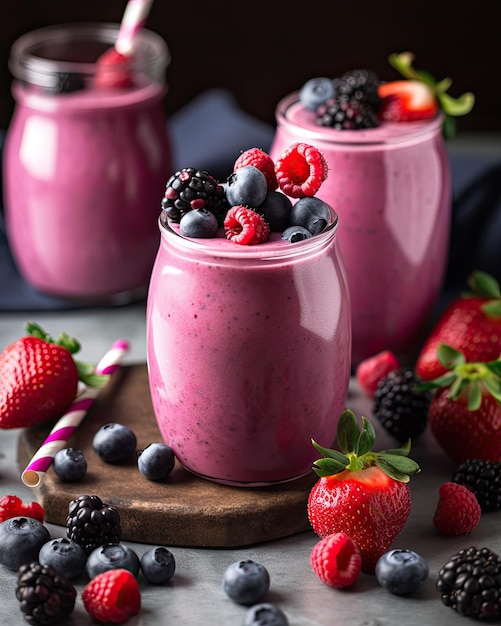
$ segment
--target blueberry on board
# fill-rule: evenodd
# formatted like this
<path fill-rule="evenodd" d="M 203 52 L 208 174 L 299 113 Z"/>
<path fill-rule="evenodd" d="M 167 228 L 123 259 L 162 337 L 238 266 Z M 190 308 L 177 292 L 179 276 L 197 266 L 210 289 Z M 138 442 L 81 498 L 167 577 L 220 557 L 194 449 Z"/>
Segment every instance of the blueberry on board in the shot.
<path fill-rule="evenodd" d="M 290 198 L 283 193 L 275 191 L 269 191 L 264 200 L 257 210 L 263 217 L 268 224 L 271 232 L 281 232 L 287 228 L 289 224 L 289 217 L 292 206 Z"/>
<path fill-rule="evenodd" d="M 336 93 L 336 81 L 326 77 L 317 77 L 311 79 L 304 83 L 299 92 L 299 96 L 300 102 L 304 107 L 315 111 L 320 105 L 324 103 L 330 98 L 334 97 Z"/>
<path fill-rule="evenodd" d="M 196 238 L 212 238 L 216 236 L 218 229 L 218 224 L 216 216 L 211 212 L 203 208 L 201 209 L 194 209 L 189 211 L 182 216 L 179 223 L 180 225 L 180 233 L 182 236 Z"/>
<path fill-rule="evenodd" d="M 275 604 L 262 602 L 255 604 L 246 611 L 242 625 L 243 626 L 288 626 L 289 624 L 288 620 L 284 612 L 277 606 Z"/>
<path fill-rule="evenodd" d="M 145 578 L 152 584 L 162 584 L 168 581 L 174 574 L 176 566 L 175 557 L 167 548 L 161 546 L 148 549 L 142 556 L 140 562 L 140 568 Z"/>
<path fill-rule="evenodd" d="M 140 560 L 136 552 L 129 547 L 122 543 L 108 543 L 94 549 L 88 556 L 86 566 L 87 575 L 92 579 L 99 574 L 109 570 L 122 568 L 127 570 L 137 577 L 140 569 Z"/>
<path fill-rule="evenodd" d="M 79 544 L 66 538 L 61 537 L 50 540 L 43 545 L 40 550 L 38 560 L 41 565 L 51 565 L 62 575 L 71 580 L 78 577 L 85 569 L 87 558 L 87 554 Z"/>
<path fill-rule="evenodd" d="M 115 423 L 108 423 L 101 427 L 94 436 L 92 444 L 94 452 L 105 462 L 112 463 L 125 460 L 129 458 L 136 448 L 137 440 L 136 436 L 131 429 L 121 424 Z"/>
<path fill-rule="evenodd" d="M 415 591 L 423 584 L 427 577 L 429 572 L 429 568 L 428 564 L 424 558 L 413 551 L 405 549 L 394 549 L 387 552 L 380 557 L 376 564 L 375 573 L 376 579 L 380 586 L 392 593 L 399 595 L 404 595 L 409 594 Z"/>
<path fill-rule="evenodd" d="M 40 522 L 33 518 L 18 516 L 6 520 L 0 523 L 0 564 L 12 570 L 18 570 L 21 565 L 34 561 L 38 561 L 39 553 L 42 547 L 50 538 L 49 530 Z"/>
<path fill-rule="evenodd" d="M 87 470 L 87 462 L 81 450 L 70 448 L 65 448 L 58 451 L 55 455 L 53 461 L 53 468 L 57 476 L 63 481 L 72 482 L 80 480 L 85 474 Z"/>
<path fill-rule="evenodd" d="M 315 196 L 307 196 L 299 199 L 292 207 L 290 215 L 290 224 L 293 226 L 301 226 L 307 229 L 314 235 L 318 234 L 323 231 L 329 222 L 330 214 L 329 205 L 319 198 Z"/>
<path fill-rule="evenodd" d="M 269 590 L 270 582 L 270 578 L 269 573 L 264 566 L 252 560 L 248 559 L 234 562 L 228 566 L 223 575 L 223 589 L 227 596 L 235 602 L 244 605 L 251 605 L 260 602 Z"/>
<path fill-rule="evenodd" d="M 282 239 L 295 243 L 312 237 L 313 236 L 311 232 L 305 228 L 301 226 L 291 226 L 282 231 Z"/>
<path fill-rule="evenodd" d="M 169 475 L 174 467 L 175 463 L 175 456 L 173 451 L 167 444 L 154 442 L 148 445 L 143 450 L 138 452 L 138 457 L 137 461 L 139 471 L 147 478 L 154 481 L 163 479 Z"/>
<path fill-rule="evenodd" d="M 268 191 L 266 177 L 259 169 L 253 166 L 243 166 L 234 171 L 227 179 L 226 190 L 226 198 L 230 206 L 234 206 L 243 205 L 251 208 L 255 208 L 262 204 L 266 197 Z"/>

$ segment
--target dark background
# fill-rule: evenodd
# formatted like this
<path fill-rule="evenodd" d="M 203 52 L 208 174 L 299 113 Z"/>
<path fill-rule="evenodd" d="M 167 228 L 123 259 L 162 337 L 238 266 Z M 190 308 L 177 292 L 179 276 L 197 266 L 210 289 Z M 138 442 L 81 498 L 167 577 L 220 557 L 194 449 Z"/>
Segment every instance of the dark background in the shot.
<path fill-rule="evenodd" d="M 274 124 L 274 109 L 279 99 L 315 75 L 335 76 L 349 69 L 365 67 L 376 71 L 381 79 L 390 80 L 399 77 L 386 61 L 389 53 L 410 50 L 416 54 L 415 67 L 429 71 L 437 78 L 449 76 L 454 80 L 450 94 L 457 97 L 465 91 L 473 91 L 477 97 L 473 112 L 458 120 L 458 131 L 501 131 L 501 119 L 499 65 L 501 60 L 501 28 L 490 0 L 421 0 L 410 2 L 377 0 L 339 1 L 326 3 L 304 1 L 260 0 L 245 3 L 223 0 L 212 2 L 155 0 L 146 26 L 162 35 L 168 44 L 172 58 L 167 74 L 169 89 L 165 101 L 166 114 L 172 114 L 201 92 L 211 87 L 225 87 L 233 93 L 242 109 L 265 122 Z M 126 2 L 122 0 L 3 0 L 0 16 L 0 129 L 7 127 L 13 108 L 7 62 L 10 46 L 17 37 L 32 29 L 49 24 L 78 21 L 120 21 Z"/>

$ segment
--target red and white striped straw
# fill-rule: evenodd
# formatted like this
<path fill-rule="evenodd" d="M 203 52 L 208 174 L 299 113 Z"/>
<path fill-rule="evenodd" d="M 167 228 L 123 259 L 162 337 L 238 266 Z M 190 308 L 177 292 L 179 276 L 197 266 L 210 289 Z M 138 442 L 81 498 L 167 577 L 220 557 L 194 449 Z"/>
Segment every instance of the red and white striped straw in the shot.
<path fill-rule="evenodd" d="M 153 0 L 129 0 L 126 6 L 115 45 L 115 50 L 119 53 L 125 56 L 130 56 L 133 52 L 137 34 L 144 27 L 152 5 Z"/>
<path fill-rule="evenodd" d="M 64 447 L 91 407 L 100 390 L 96 387 L 85 387 L 83 393 L 78 394 L 68 411 L 59 419 L 30 462 L 22 473 L 21 477 L 24 484 L 30 487 L 35 487 L 39 485 L 44 475 L 51 465 L 55 454 Z M 130 348 L 127 341 L 123 339 L 116 340 L 96 366 L 96 373 L 110 375 L 118 369 L 122 360 Z"/>

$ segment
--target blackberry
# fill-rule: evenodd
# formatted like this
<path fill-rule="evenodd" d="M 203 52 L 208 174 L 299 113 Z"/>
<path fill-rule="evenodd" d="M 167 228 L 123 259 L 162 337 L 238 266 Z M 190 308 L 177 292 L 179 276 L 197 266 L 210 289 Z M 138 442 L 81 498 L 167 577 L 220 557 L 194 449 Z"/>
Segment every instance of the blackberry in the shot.
<path fill-rule="evenodd" d="M 225 212 L 225 194 L 223 188 L 214 177 L 204 170 L 198 170 L 194 168 L 184 168 L 171 176 L 167 182 L 164 197 L 161 202 L 162 210 L 171 222 L 178 223 L 183 216 L 193 209 L 199 209 L 203 208 L 214 213 L 219 220 L 221 212 Z"/>
<path fill-rule="evenodd" d="M 459 465 L 453 474 L 451 481 L 462 485 L 466 487 L 475 494 L 483 513 L 501 509 L 501 462 L 492 462 L 484 460 L 474 459 L 468 459 Z"/>
<path fill-rule="evenodd" d="M 87 555 L 96 548 L 108 543 L 121 543 L 122 529 L 119 513 L 115 508 L 106 504 L 96 495 L 82 495 L 70 502 L 68 515 L 66 519 L 67 537 L 82 547 Z"/>
<path fill-rule="evenodd" d="M 337 94 L 344 97 L 349 100 L 363 102 L 367 103 L 377 112 L 379 108 L 380 100 L 378 91 L 379 83 L 379 79 L 375 72 L 365 69 L 356 69 L 344 73 L 340 78 L 337 85 Z"/>
<path fill-rule="evenodd" d="M 77 592 L 72 583 L 58 572 L 52 565 L 42 565 L 36 561 L 22 565 L 19 569 L 19 573 L 15 593 L 20 604 L 20 608 L 26 621 L 33 625 L 47 626 L 61 622 L 67 618 L 74 610 Z"/>
<path fill-rule="evenodd" d="M 374 415 L 385 429 L 403 445 L 409 438 L 413 439 L 420 435 L 425 429 L 428 421 L 428 412 L 432 395 L 430 391 L 420 391 L 415 388 L 420 381 L 412 369 L 400 368 L 390 372 L 379 381 L 374 395 L 373 410 Z"/>
<path fill-rule="evenodd" d="M 440 592 L 442 603 L 456 611 L 460 615 L 483 621 L 495 621 L 501 619 L 501 560 L 498 555 L 487 548 L 472 547 L 459 550 L 439 571 L 435 588 Z"/>
<path fill-rule="evenodd" d="M 317 108 L 316 117 L 316 123 L 321 126 L 334 128 L 340 130 L 357 130 L 377 127 L 379 123 L 377 113 L 373 107 L 368 103 L 362 100 L 350 99 L 345 96 L 337 96 L 328 100 Z"/>

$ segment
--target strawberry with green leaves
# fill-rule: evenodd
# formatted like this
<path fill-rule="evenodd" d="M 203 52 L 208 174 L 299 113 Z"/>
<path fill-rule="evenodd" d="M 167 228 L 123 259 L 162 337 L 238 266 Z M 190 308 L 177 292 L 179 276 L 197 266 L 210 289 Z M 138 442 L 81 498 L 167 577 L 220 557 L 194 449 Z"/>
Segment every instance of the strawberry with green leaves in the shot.
<path fill-rule="evenodd" d="M 362 571 L 373 574 L 378 558 L 386 552 L 393 541 L 403 528 L 411 511 L 411 497 L 408 483 L 411 475 L 420 471 L 418 464 L 409 458 L 410 442 L 400 448 L 376 452 L 372 450 L 376 437 L 372 424 L 362 415 L 362 429 L 360 430 L 356 415 L 348 408 L 340 416 L 336 437 L 341 451 L 324 448 L 313 441 L 313 445 L 324 456 L 315 462 L 313 468 L 320 478 L 310 491 L 307 506 L 309 521 L 314 531 L 322 538 L 335 533 L 345 533 L 355 542 L 362 556 Z"/>
<path fill-rule="evenodd" d="M 96 374 L 92 364 L 74 360 L 73 355 L 80 350 L 80 342 L 64 333 L 55 340 L 36 323 L 26 323 L 26 329 L 28 334 L 4 348 L 0 355 L 0 428 L 6 429 L 26 427 L 60 417 L 69 407 L 76 395 L 79 380 L 90 386 L 102 386 L 109 377 Z"/>
<path fill-rule="evenodd" d="M 425 342 L 417 358 L 415 369 L 420 378 L 425 381 L 433 380 L 445 374 L 447 369 L 439 358 L 437 350 L 441 343 L 450 346 L 463 353 L 468 362 L 486 362 L 498 359 L 501 355 L 501 291 L 498 282 L 486 272 L 476 271 L 467 278 L 471 292 L 455 298 L 443 311 Z"/>
<path fill-rule="evenodd" d="M 434 380 L 422 383 L 418 388 L 425 389 L 433 389 L 434 393 L 429 408 L 428 420 L 432 433 L 439 444 L 452 460 L 459 464 L 468 459 L 477 459 L 494 462 L 501 462 L 501 359 L 488 362 L 468 362 L 464 354 L 447 345 L 441 345 L 438 349 L 438 358 L 448 373 Z"/>

